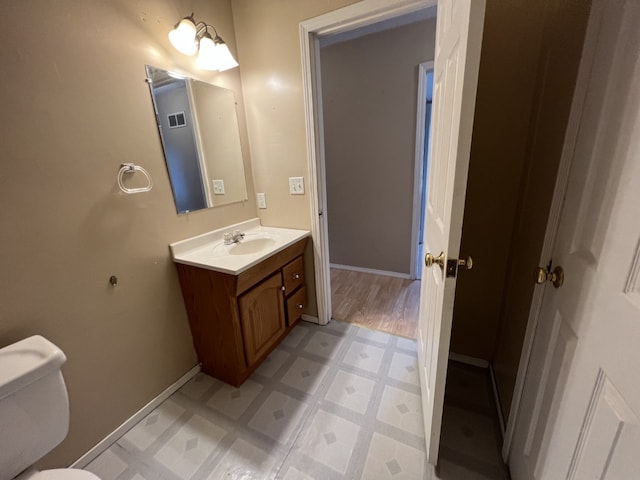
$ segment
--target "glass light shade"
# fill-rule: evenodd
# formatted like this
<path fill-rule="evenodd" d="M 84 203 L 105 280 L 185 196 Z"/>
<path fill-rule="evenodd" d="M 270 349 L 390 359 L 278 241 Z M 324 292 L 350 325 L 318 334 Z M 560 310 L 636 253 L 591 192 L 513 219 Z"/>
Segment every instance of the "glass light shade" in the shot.
<path fill-rule="evenodd" d="M 240 64 L 235 60 L 228 47 L 221 39 L 216 44 L 217 53 L 218 57 L 218 71 L 224 71 L 236 67 Z"/>
<path fill-rule="evenodd" d="M 200 39 L 199 46 L 199 53 L 195 64 L 200 68 L 208 70 L 219 70 L 219 55 L 217 47 L 213 40 L 209 35 L 205 35 Z"/>
<path fill-rule="evenodd" d="M 182 53 L 188 55 L 193 55 L 197 50 L 197 45 L 195 40 L 196 34 L 196 26 L 193 21 L 188 18 L 184 18 L 179 22 L 178 26 L 169 33 L 169 40 L 176 49 Z"/>

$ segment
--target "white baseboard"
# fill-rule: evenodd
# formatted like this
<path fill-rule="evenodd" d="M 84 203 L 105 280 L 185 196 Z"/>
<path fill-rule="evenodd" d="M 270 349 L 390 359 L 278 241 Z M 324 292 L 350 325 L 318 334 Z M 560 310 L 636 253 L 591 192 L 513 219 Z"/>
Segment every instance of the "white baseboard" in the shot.
<path fill-rule="evenodd" d="M 196 365 L 190 370 L 134 414 L 117 428 L 70 466 L 70 468 L 82 469 L 85 467 L 98 456 L 106 450 L 129 430 L 187 382 L 197 374 L 200 370 L 200 365 Z"/>
<path fill-rule="evenodd" d="M 320 321 L 318 317 L 306 314 L 302 314 L 301 319 L 304 321 L 320 325 Z"/>
<path fill-rule="evenodd" d="M 505 436 L 506 428 L 499 396 L 497 386 L 494 369 L 492 364 L 489 364 L 489 371 L 491 380 L 492 388 L 494 396 L 498 419 L 499 421 L 503 442 Z"/>
<path fill-rule="evenodd" d="M 452 352 L 449 352 L 449 359 L 470 365 L 482 368 L 489 368 L 489 362 L 486 360 L 478 358 Z"/>
<path fill-rule="evenodd" d="M 413 279 L 413 277 L 409 274 L 379 270 L 360 267 L 344 265 L 330 263 L 330 268 L 333 268 L 343 270 L 349 270 L 359 272 L 399 278 L 406 279 Z"/>

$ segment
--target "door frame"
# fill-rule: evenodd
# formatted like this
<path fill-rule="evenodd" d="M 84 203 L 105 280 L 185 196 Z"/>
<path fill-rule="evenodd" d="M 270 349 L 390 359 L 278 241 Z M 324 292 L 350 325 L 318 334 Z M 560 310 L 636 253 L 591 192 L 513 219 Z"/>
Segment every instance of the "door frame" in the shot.
<path fill-rule="evenodd" d="M 413 280 L 418 278 L 418 263 L 422 261 L 417 257 L 417 246 L 420 240 L 420 227 L 422 211 L 422 197 L 420 188 L 423 176 L 425 148 L 426 126 L 426 73 L 434 71 L 434 60 L 423 62 L 418 65 L 418 89 L 417 93 L 416 140 L 415 152 L 414 175 L 413 209 L 412 222 L 412 230 L 411 237 L 412 241 L 410 263 L 410 278 Z M 429 124 L 429 136 L 431 130 Z"/>
<path fill-rule="evenodd" d="M 557 174 L 552 201 L 539 262 L 541 266 L 547 265 L 551 259 L 559 226 L 560 218 L 569 179 L 574 149 L 577 139 L 594 57 L 597 45 L 597 30 L 589 25 L 586 30 L 576 82 Z M 508 464 L 510 450 L 516 426 L 527 373 L 545 291 L 547 287 L 545 283 L 542 287 L 535 288 L 531 303 L 515 384 L 510 412 L 508 417 L 503 441 L 502 456 L 504 462 Z M 589 24 L 593 21 L 594 9 L 593 5 L 590 14 Z"/>
<path fill-rule="evenodd" d="M 303 76 L 303 93 L 304 99 L 311 216 L 311 231 L 313 242 L 318 319 L 320 325 L 326 325 L 331 320 L 331 300 L 326 187 L 326 178 L 320 60 L 320 37 L 342 33 L 397 17 L 437 6 L 437 0 L 400 0 L 393 2 L 386 0 L 364 0 L 354 4 L 302 22 L 299 27 Z"/>

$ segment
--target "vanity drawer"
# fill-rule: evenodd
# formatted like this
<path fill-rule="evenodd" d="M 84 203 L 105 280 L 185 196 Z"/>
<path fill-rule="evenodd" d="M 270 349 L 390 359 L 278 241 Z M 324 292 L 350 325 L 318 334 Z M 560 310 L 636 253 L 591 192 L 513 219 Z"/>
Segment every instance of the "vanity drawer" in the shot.
<path fill-rule="evenodd" d="M 285 295 L 288 295 L 293 292 L 297 287 L 304 284 L 304 268 L 302 255 L 283 267 L 283 272 L 285 291 Z"/>
<path fill-rule="evenodd" d="M 289 326 L 299 319 L 306 310 L 307 303 L 306 298 L 306 289 L 303 287 L 286 300 L 287 304 L 287 325 Z"/>

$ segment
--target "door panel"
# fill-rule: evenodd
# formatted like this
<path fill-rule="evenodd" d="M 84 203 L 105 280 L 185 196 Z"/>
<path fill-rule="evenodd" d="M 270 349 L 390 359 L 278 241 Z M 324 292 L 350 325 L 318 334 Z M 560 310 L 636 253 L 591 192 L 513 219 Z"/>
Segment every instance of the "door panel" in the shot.
<path fill-rule="evenodd" d="M 536 473 L 542 466 L 540 460 L 545 458 L 549 432 L 543 426 L 548 423 L 554 424 L 558 402 L 562 395 L 563 387 L 566 383 L 568 372 L 567 365 L 569 365 L 573 356 L 576 342 L 575 334 L 557 311 L 556 315 L 551 325 L 551 331 L 547 338 L 549 339 L 548 344 L 544 346 L 544 358 L 540 381 L 541 387 L 538 391 L 536 396 L 526 441 L 524 454 Z M 539 478 L 537 472 L 535 478 Z"/>
<path fill-rule="evenodd" d="M 637 450 L 640 443 L 640 431 L 638 418 L 623 396 L 616 388 L 603 370 L 599 370 L 584 421 L 583 434 L 573 456 L 568 477 L 570 479 L 592 478 L 595 471 L 605 473 L 599 478 L 630 478 L 620 461 L 637 455 Z M 636 461 L 636 473 L 640 471 L 640 464 Z"/>
<path fill-rule="evenodd" d="M 432 140 L 430 147 L 424 241 L 424 251 L 437 256 L 442 252 L 449 256 L 458 258 L 469 157 L 484 15 L 484 0 L 442 0 L 438 2 L 433 93 Z M 435 265 L 428 269 L 423 266 L 421 287 L 420 316 L 418 331 L 420 374 L 428 462 L 435 465 L 437 461 L 447 364 L 451 331 L 455 278 L 445 279 L 443 268 Z"/>

